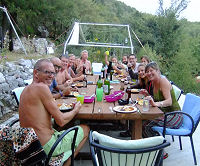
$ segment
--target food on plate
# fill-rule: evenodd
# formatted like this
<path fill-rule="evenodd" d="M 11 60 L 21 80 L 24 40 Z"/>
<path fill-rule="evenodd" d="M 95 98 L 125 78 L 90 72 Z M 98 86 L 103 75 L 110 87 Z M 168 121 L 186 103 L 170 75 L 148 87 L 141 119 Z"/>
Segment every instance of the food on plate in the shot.
<path fill-rule="evenodd" d="M 79 95 L 80 94 L 76 91 L 72 91 L 70 94 L 70 95 L 75 96 L 75 97 Z"/>
<path fill-rule="evenodd" d="M 116 78 L 120 78 L 124 76 L 122 75 L 117 75 Z"/>
<path fill-rule="evenodd" d="M 139 105 L 143 105 L 143 99 L 137 98 L 138 103 Z"/>
<path fill-rule="evenodd" d="M 58 106 L 60 110 L 65 110 L 72 109 L 73 108 L 73 104 L 67 104 L 63 103 L 61 104 L 57 104 L 57 106 Z"/>
<path fill-rule="evenodd" d="M 134 109 L 134 107 L 128 106 L 123 106 L 121 109 L 121 111 L 133 111 Z"/>
<path fill-rule="evenodd" d="M 113 111 L 120 113 L 132 113 L 137 111 L 137 108 L 132 106 L 117 106 L 113 108 Z"/>
<path fill-rule="evenodd" d="M 140 89 L 131 89 L 131 92 L 134 93 L 139 93 L 140 91 Z"/>
<path fill-rule="evenodd" d="M 82 87 L 84 85 L 81 83 L 77 83 L 76 86 L 78 87 Z"/>

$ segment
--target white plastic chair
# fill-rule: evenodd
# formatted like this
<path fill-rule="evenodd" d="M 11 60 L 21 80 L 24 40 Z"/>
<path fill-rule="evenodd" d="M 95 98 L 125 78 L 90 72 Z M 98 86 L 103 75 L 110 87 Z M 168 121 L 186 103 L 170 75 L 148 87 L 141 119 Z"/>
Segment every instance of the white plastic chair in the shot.
<path fill-rule="evenodd" d="M 12 90 L 12 94 L 13 94 L 17 103 L 17 105 L 19 105 L 20 97 L 21 94 L 25 87 L 19 87 L 17 88 L 16 88 Z"/>
<path fill-rule="evenodd" d="M 95 75 L 101 75 L 101 71 L 103 64 L 101 63 L 92 63 L 93 73 Z"/>

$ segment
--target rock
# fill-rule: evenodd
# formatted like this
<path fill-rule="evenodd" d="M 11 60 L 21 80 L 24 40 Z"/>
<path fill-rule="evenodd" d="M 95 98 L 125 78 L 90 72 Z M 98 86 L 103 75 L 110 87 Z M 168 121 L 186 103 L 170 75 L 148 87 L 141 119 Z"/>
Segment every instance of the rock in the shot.
<path fill-rule="evenodd" d="M 0 106 L 4 107 L 4 105 L 0 100 Z"/>
<path fill-rule="evenodd" d="M 48 45 L 48 43 L 46 39 L 44 38 L 40 38 L 38 39 L 34 39 L 36 40 L 32 42 L 34 42 L 35 50 L 37 53 L 42 54 L 46 54 L 47 52 L 46 48 Z"/>
<path fill-rule="evenodd" d="M 17 63 L 22 66 L 30 68 L 32 68 L 32 64 L 31 60 L 27 60 L 21 59 L 20 60 L 19 59 Z"/>
<path fill-rule="evenodd" d="M 6 81 L 3 74 L 1 72 L 0 74 L 0 83 L 4 83 Z"/>
<path fill-rule="evenodd" d="M 0 85 L 0 92 L 5 92 L 10 90 L 10 87 L 8 83 L 3 83 L 1 84 Z"/>
<path fill-rule="evenodd" d="M 20 87 L 25 86 L 24 81 L 22 78 L 17 78 L 19 79 L 16 79 L 18 83 L 19 88 Z"/>

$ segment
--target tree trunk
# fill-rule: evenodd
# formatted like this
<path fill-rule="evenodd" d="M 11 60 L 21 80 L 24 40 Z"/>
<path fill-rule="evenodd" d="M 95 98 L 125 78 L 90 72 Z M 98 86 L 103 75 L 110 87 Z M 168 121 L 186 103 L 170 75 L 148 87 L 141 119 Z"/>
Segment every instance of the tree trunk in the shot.
<path fill-rule="evenodd" d="M 9 51 L 13 51 L 13 29 L 11 25 L 10 24 L 9 31 Z"/>

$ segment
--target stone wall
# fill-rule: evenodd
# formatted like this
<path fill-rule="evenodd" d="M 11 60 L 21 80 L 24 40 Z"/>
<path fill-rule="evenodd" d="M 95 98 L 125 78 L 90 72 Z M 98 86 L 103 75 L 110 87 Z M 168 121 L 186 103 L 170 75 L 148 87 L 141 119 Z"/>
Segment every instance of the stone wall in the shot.
<path fill-rule="evenodd" d="M 24 37 L 22 38 L 21 39 L 21 40 L 28 54 L 29 53 L 37 53 L 43 55 L 48 54 L 48 52 L 47 48 L 50 47 L 54 50 L 55 50 L 55 44 L 45 38 L 35 38 L 29 39 Z M 13 43 L 14 43 L 14 50 L 12 51 L 19 53 L 24 53 L 24 52 L 18 39 L 15 39 Z"/>
<path fill-rule="evenodd" d="M 15 62 L 6 62 L 4 65 L 0 65 L 0 117 L 4 116 L 7 113 L 16 110 L 17 106 L 17 104 L 15 100 L 13 95 L 10 94 L 12 94 L 12 90 L 18 87 L 20 87 L 25 86 L 24 81 L 32 78 L 33 68 L 33 67 L 36 62 L 35 60 L 27 60 L 21 59 Z"/>

